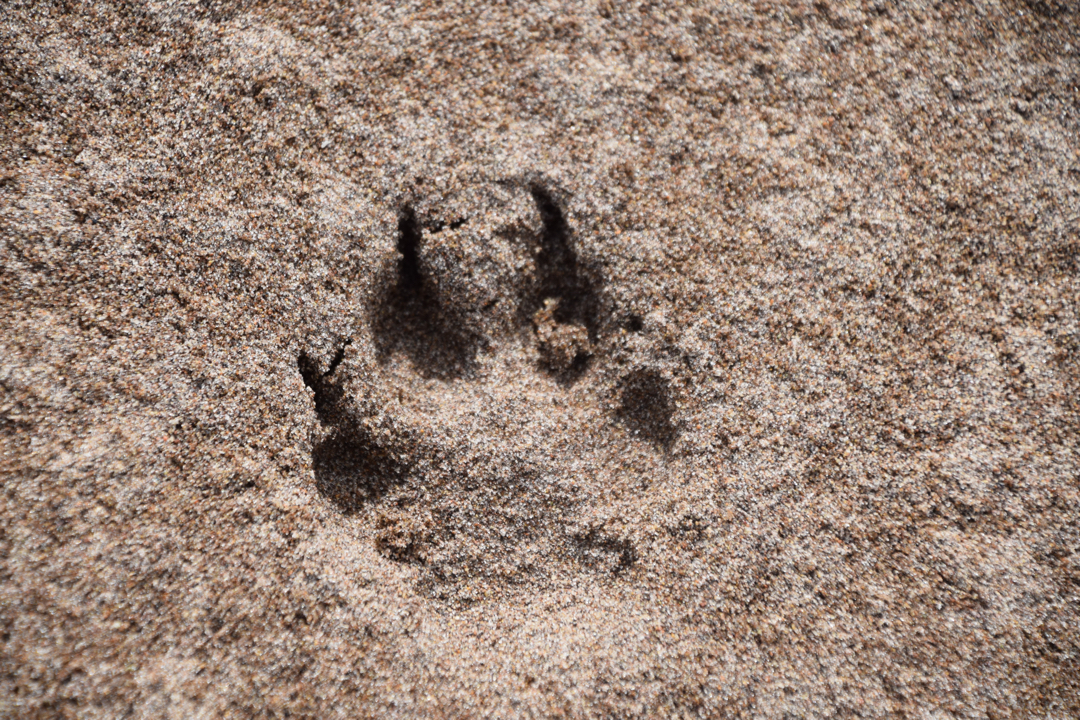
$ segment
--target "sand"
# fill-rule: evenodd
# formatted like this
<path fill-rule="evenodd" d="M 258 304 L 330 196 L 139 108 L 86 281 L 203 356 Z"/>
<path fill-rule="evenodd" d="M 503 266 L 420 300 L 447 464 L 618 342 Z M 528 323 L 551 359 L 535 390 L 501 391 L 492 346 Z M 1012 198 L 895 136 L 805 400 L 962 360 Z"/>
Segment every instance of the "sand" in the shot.
<path fill-rule="evenodd" d="M 0 21 L 0 716 L 16 718 L 730 717 L 1067 718 L 1080 713 L 1080 8 L 1065 0 L 661 3 L 207 2 L 5 2 Z"/>

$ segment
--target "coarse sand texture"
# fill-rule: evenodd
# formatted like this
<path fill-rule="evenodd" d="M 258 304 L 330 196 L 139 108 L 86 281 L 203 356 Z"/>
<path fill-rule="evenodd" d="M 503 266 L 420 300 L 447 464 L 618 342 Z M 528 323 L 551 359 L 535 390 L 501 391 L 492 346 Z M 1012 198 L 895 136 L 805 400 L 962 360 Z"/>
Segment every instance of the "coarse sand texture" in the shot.
<path fill-rule="evenodd" d="M 0 718 L 888 718 L 1080 718 L 1080 5 L 1070 0 L 611 2 L 350 2 L 346 0 L 4 0 L 0 23 Z"/>

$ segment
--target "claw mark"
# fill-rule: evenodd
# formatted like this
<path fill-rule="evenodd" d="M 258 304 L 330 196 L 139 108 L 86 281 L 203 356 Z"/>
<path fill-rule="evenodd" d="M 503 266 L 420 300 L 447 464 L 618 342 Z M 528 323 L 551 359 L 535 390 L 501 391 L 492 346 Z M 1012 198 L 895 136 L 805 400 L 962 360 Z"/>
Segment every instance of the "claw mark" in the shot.
<path fill-rule="evenodd" d="M 320 373 L 317 362 L 303 350 L 298 357 L 297 365 L 304 382 L 314 393 L 316 413 L 324 423 L 328 421 L 333 409 L 340 401 L 342 397 L 342 391 L 340 387 L 328 379 L 343 361 L 346 347 L 353 341 L 349 338 L 345 340 L 335 355 L 326 371 Z"/>

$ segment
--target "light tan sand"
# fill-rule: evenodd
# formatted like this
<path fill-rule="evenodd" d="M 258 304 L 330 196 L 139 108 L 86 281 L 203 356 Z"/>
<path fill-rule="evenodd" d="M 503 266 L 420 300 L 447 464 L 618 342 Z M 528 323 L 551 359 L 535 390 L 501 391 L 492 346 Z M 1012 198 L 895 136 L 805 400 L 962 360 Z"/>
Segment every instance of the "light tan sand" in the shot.
<path fill-rule="evenodd" d="M 941 2 L 475 3 L 4 2 L 0 19 L 0 717 L 424 717 L 758 717 L 1063 718 L 1080 716 L 1080 10 L 1070 0 Z"/>

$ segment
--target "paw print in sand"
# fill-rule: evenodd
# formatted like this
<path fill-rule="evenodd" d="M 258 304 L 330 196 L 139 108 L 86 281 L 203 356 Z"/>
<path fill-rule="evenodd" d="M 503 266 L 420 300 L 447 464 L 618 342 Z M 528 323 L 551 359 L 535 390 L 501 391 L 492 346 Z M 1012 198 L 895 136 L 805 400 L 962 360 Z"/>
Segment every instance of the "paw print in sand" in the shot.
<path fill-rule="evenodd" d="M 556 374 L 582 369 L 589 353 L 588 337 L 596 336 L 597 299 L 593 281 L 583 272 L 571 243 L 566 219 L 548 190 L 538 186 L 492 184 L 459 193 L 429 196 L 403 209 L 398 223 L 397 269 L 387 278 L 385 300 L 376 311 L 375 336 L 379 354 L 384 359 L 400 351 L 407 355 L 421 374 L 455 378 L 472 372 L 478 351 L 489 351 L 508 338 L 536 328 L 543 363 Z"/>
<path fill-rule="evenodd" d="M 670 383 L 655 362 L 600 374 L 589 370 L 605 359 L 605 331 L 618 326 L 605 317 L 598 271 L 579 257 L 572 230 L 554 192 L 542 185 L 504 182 L 422 197 L 400 210 L 394 252 L 366 327 L 324 367 L 302 354 L 299 367 L 312 390 L 321 425 L 312 456 L 317 488 L 347 514 L 360 520 L 358 541 L 369 543 L 389 561 L 416 567 L 418 587 L 428 596 L 456 603 L 470 603 L 542 582 L 568 581 L 586 572 L 614 578 L 633 572 L 638 553 L 626 527 L 604 507 L 625 492 L 638 492 L 649 467 L 664 461 L 677 435 Z"/>

